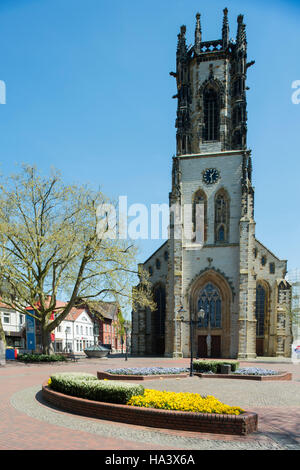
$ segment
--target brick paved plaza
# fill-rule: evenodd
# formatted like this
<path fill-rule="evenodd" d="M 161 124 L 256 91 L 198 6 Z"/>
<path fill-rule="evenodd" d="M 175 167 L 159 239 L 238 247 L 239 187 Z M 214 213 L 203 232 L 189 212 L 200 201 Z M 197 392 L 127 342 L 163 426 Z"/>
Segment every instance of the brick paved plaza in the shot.
<path fill-rule="evenodd" d="M 254 366 L 292 372 L 292 381 L 278 381 L 262 382 L 244 380 L 214 379 L 190 377 L 184 379 L 152 380 L 145 383 L 146 387 L 176 391 L 188 391 L 214 395 L 226 404 L 240 406 L 247 410 L 258 413 L 259 419 L 258 432 L 244 437 L 165 430 L 123 424 L 78 416 L 55 409 L 42 400 L 40 391 L 42 383 L 53 373 L 59 371 L 82 371 L 96 374 L 98 370 L 121 367 L 162 366 L 189 366 L 189 359 L 145 358 L 129 358 L 126 363 L 120 356 L 106 359 L 83 359 L 76 363 L 69 363 L 29 365 L 11 361 L 4 367 L 0 367 L 0 450 L 102 450 L 169 450 L 173 449 L 182 450 L 300 450 L 300 365 L 267 359 L 263 362 L 247 363 L 241 362 L 240 366 Z"/>

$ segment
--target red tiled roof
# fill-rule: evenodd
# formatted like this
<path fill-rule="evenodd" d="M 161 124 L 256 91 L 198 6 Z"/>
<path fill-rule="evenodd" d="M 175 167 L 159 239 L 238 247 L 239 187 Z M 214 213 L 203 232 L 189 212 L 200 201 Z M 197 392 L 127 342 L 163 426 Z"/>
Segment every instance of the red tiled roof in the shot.
<path fill-rule="evenodd" d="M 70 321 L 76 321 L 79 316 L 85 311 L 87 311 L 83 308 L 72 308 L 72 309 L 69 313 L 65 319 L 65 320 Z"/>

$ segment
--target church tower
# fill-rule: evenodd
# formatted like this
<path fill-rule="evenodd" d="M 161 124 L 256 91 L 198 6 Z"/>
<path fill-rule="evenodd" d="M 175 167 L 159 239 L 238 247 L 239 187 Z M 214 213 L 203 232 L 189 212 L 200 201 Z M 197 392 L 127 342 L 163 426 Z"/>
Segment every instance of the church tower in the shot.
<path fill-rule="evenodd" d="M 239 348 L 239 336 L 247 357 L 255 357 L 255 344 L 249 344 L 244 331 L 246 324 L 248 333 L 255 327 L 255 281 L 251 284 L 248 253 L 253 249 L 255 222 L 254 224 L 251 152 L 247 148 L 247 117 L 246 80 L 247 70 L 252 63 L 247 63 L 247 51 L 246 28 L 241 14 L 238 18 L 236 41 L 229 41 L 228 9 L 223 10 L 222 39 L 203 41 L 200 13 L 196 14 L 195 42 L 188 50 L 186 43 L 186 28 L 182 25 L 178 38 L 176 65 L 176 73 L 170 73 L 176 78 L 178 103 L 176 125 L 177 154 L 173 162 L 173 182 L 169 208 L 179 206 L 182 218 L 177 217 L 177 227 L 170 223 L 170 243 L 173 262 L 169 265 L 167 308 L 171 314 L 185 304 L 186 317 L 196 322 L 199 309 L 199 295 L 205 311 L 212 308 L 211 314 L 206 312 L 202 327 L 197 328 L 198 338 L 195 349 L 205 356 L 207 335 L 211 337 L 211 347 L 213 356 L 233 357 Z M 183 345 L 175 344 L 175 349 L 188 351 L 189 347 L 188 335 L 184 334 L 187 342 Z M 192 236 L 186 237 L 189 223 Z M 197 226 L 200 239 L 195 236 Z M 178 342 L 180 335 L 173 335 Z M 181 228 L 183 234 L 177 236 Z M 251 297 L 251 285 L 254 290 Z M 216 299 L 213 303 L 210 298 Z"/>
<path fill-rule="evenodd" d="M 176 79 L 177 88 L 176 145 L 176 154 L 173 158 L 172 189 L 169 195 L 170 220 L 168 241 L 143 264 L 148 269 L 156 298 L 160 299 L 156 313 L 144 312 L 133 313 L 133 352 L 163 354 L 173 357 L 190 355 L 191 349 L 200 357 L 254 358 L 258 355 L 286 355 L 290 342 L 290 327 L 287 314 L 291 287 L 284 279 L 286 272 L 286 260 L 280 260 L 255 238 L 254 191 L 252 184 L 252 157 L 247 145 L 247 71 L 254 61 L 248 62 L 246 28 L 242 14 L 237 17 L 236 40 L 229 39 L 228 11 L 226 7 L 223 11 L 223 23 L 220 27 L 220 39 L 206 41 L 202 33 L 201 14 L 196 15 L 194 44 L 188 48 L 186 38 L 186 27 L 182 26 L 178 35 L 176 58 L 176 71 L 169 74 Z M 285 295 L 278 295 L 281 288 Z"/>
<path fill-rule="evenodd" d="M 243 22 L 243 16 L 239 14 L 236 41 L 229 41 L 228 9 L 224 9 L 222 35 L 221 39 L 210 41 L 202 41 L 201 17 L 199 12 L 196 16 L 196 25 L 194 46 L 189 48 L 186 44 L 186 27 L 182 26 L 178 35 L 178 39 L 176 63 L 176 73 L 170 73 L 176 78 L 178 91 L 176 97 L 178 102 L 176 126 L 177 130 L 177 155 L 194 154 L 221 151 L 246 149 L 247 143 L 246 79 L 247 69 L 253 62 L 247 63 L 247 45 L 245 24 Z"/>

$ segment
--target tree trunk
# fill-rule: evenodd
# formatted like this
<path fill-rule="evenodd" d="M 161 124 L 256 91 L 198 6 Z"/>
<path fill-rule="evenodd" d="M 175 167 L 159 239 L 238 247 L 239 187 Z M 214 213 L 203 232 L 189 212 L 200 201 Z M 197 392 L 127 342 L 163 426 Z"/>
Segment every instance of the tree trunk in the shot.
<path fill-rule="evenodd" d="M 50 333 L 46 325 L 42 323 L 41 326 L 41 333 L 42 349 L 42 353 L 45 354 L 49 355 L 49 354 L 53 353 L 53 346 L 52 346 Z"/>

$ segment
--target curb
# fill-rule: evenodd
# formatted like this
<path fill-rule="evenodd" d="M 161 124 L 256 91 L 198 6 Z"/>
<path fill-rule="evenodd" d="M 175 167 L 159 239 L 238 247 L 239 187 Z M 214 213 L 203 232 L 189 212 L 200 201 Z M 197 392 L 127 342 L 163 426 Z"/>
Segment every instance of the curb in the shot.
<path fill-rule="evenodd" d="M 59 408 L 72 413 L 89 417 L 143 426 L 196 432 L 239 435 L 247 435 L 257 430 L 258 420 L 258 414 L 251 412 L 246 412 L 240 415 L 234 415 L 172 411 L 149 408 L 143 408 L 117 404 L 99 402 L 66 395 L 52 390 L 45 381 L 42 387 L 42 395 L 45 400 Z"/>

